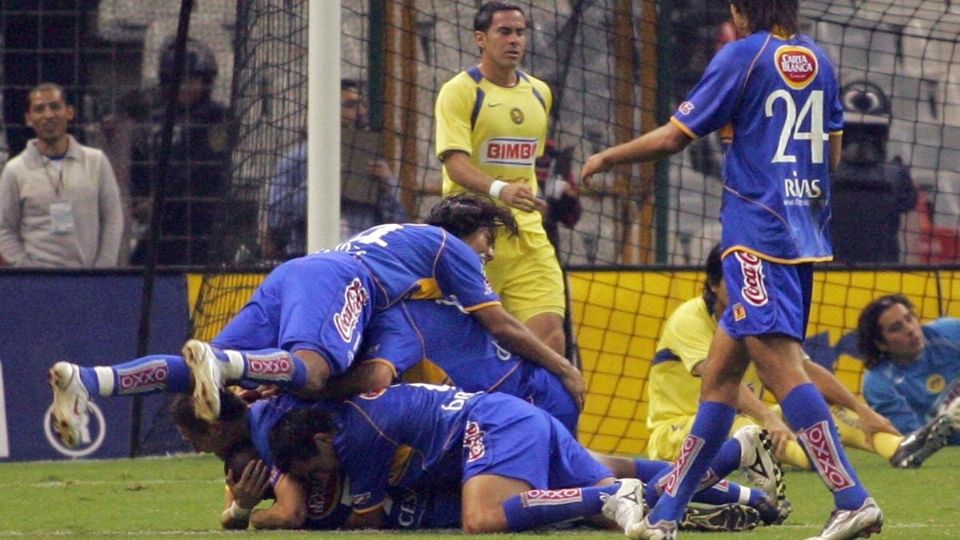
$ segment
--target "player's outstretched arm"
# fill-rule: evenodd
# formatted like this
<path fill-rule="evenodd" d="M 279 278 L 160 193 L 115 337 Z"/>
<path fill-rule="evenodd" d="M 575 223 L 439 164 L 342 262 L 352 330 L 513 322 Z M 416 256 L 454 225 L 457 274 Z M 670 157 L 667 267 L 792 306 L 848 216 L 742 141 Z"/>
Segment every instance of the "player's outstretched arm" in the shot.
<path fill-rule="evenodd" d="M 666 157 L 681 151 L 693 140 L 677 126 L 669 122 L 629 142 L 611 147 L 588 158 L 581 171 L 581 182 L 588 187 L 590 179 L 594 174 L 607 171 L 619 164 L 653 161 Z"/>
<path fill-rule="evenodd" d="M 901 434 L 889 420 L 872 409 L 865 403 L 854 396 L 836 377 L 833 373 L 806 357 L 803 365 L 807 374 L 823 395 L 825 400 L 830 404 L 842 406 L 856 413 L 861 422 L 861 427 L 865 434 L 868 447 L 873 447 L 872 437 L 874 433 L 885 432 L 897 435 Z"/>
<path fill-rule="evenodd" d="M 501 345 L 511 352 L 543 367 L 560 378 L 564 386 L 582 410 L 585 401 L 586 387 L 585 382 L 580 371 L 565 358 L 550 348 L 536 337 L 526 326 L 509 314 L 500 304 L 486 306 L 471 313 L 497 340 Z"/>

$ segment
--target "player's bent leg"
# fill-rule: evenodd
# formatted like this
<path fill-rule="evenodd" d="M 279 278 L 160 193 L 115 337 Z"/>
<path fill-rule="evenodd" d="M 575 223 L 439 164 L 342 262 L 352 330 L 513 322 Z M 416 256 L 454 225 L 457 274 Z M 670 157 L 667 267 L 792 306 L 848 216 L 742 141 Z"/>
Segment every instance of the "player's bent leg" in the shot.
<path fill-rule="evenodd" d="M 462 485 L 462 530 L 468 534 L 475 534 L 505 532 L 510 531 L 504 504 L 507 500 L 520 494 L 530 491 L 531 487 L 527 482 L 502 476 L 487 474 L 480 474 L 470 478 Z"/>
<path fill-rule="evenodd" d="M 746 337 L 745 343 L 758 369 L 758 373 L 765 386 L 771 389 L 782 407 L 784 418 L 812 459 L 814 465 L 828 489 L 832 492 L 837 509 L 850 511 L 860 507 L 869 496 L 846 455 L 828 407 L 821 393 L 809 379 L 802 367 L 803 357 L 799 342 L 791 337 L 777 334 L 773 335 Z"/>
<path fill-rule="evenodd" d="M 82 432 L 88 418 L 89 395 L 86 389 L 80 382 L 79 367 L 73 364 L 65 362 L 58 362 L 48 371 L 48 382 L 54 394 L 52 409 L 54 420 L 53 428 L 64 445 L 73 448 L 80 444 Z"/>

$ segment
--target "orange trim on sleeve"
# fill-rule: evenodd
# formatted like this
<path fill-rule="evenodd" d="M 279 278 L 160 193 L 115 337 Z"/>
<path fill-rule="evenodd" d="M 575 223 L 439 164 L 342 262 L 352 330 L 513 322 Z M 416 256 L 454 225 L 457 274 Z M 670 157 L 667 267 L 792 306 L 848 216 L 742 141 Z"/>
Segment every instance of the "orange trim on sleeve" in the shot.
<path fill-rule="evenodd" d="M 464 308 L 468 313 L 476 311 L 484 308 L 503 304 L 499 301 L 490 301 L 492 302 L 487 302 Z"/>
<path fill-rule="evenodd" d="M 684 124 L 673 116 L 670 117 L 670 122 L 677 127 L 682 131 L 689 137 L 694 140 L 701 138 Z"/>

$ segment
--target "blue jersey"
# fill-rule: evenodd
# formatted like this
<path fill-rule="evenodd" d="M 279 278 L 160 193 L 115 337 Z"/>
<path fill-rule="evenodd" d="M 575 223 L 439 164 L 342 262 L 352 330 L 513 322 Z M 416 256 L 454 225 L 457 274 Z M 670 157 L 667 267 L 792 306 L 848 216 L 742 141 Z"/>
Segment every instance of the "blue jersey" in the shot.
<path fill-rule="evenodd" d="M 377 287 L 369 271 L 353 257 L 346 253 L 327 252 L 314 254 L 288 261 L 275 268 L 257 289 L 247 304 L 230 321 L 212 341 L 214 346 L 221 349 L 253 350 L 278 348 L 290 351 L 304 349 L 318 352 L 326 359 L 333 375 L 340 374 L 351 365 L 360 346 L 363 330 L 373 315 L 373 305 L 376 301 Z"/>
<path fill-rule="evenodd" d="M 545 410 L 560 420 L 571 432 L 576 433 L 579 410 L 575 402 L 557 377 L 542 367 L 525 360 L 500 347 L 491 334 L 456 302 L 449 299 L 404 301 L 377 315 L 367 328 L 359 361 L 381 359 L 392 363 L 404 381 L 454 385 L 470 392 L 502 392 L 522 398 Z"/>
<path fill-rule="evenodd" d="M 389 503 L 385 506 L 384 527 L 391 529 L 456 528 L 460 525 L 460 495 L 458 490 L 425 482 L 412 487 L 388 487 Z M 342 527 L 352 512 L 349 495 L 350 481 L 341 470 L 314 473 L 308 480 L 302 480 L 307 516 L 302 528 L 314 530 L 330 530 Z M 295 408 L 310 407 L 334 410 L 336 406 L 328 403 L 305 401 L 290 395 L 282 395 L 259 400 L 250 406 L 248 419 L 252 439 L 260 459 L 271 468 L 271 484 L 276 485 L 282 474 L 273 465 L 269 442 L 270 430 L 286 413 Z"/>
<path fill-rule="evenodd" d="M 830 158 L 829 135 L 842 132 L 843 114 L 834 69 L 823 50 L 808 37 L 801 35 L 783 38 L 766 31 L 761 31 L 723 47 L 712 60 L 701 79 L 670 120 L 694 139 L 726 127 L 732 128 L 732 141 L 726 150 L 721 221 L 723 226 L 722 244 L 726 250 L 741 249 L 773 262 L 788 263 L 826 261 L 833 259 L 829 238 L 830 202 L 829 168 Z"/>
<path fill-rule="evenodd" d="M 422 299 L 453 295 L 469 312 L 501 301 L 487 281 L 480 256 L 464 242 L 439 227 L 411 224 L 387 224 L 374 227 L 354 236 L 335 249 L 353 254 L 369 269 L 376 281 L 379 293 L 376 297 L 376 309 L 385 309 L 403 298 Z"/>
<path fill-rule="evenodd" d="M 598 464 L 558 421 L 545 412 L 515 397 L 500 393 L 470 393 L 454 387 L 415 384 L 392 386 L 381 391 L 350 398 L 334 416 L 337 429 L 334 447 L 341 466 L 351 480 L 350 492 L 354 509 L 360 511 L 382 505 L 391 481 L 391 460 L 401 445 L 410 447 L 415 457 L 406 471 L 392 471 L 393 484 L 403 486 L 428 477 L 452 458 L 461 460 L 463 482 L 478 474 L 494 474 L 526 481 L 533 489 L 554 489 L 589 486 L 612 475 L 606 468 Z"/>
<path fill-rule="evenodd" d="M 890 420 L 898 430 L 905 434 L 917 429 L 933 417 L 941 395 L 960 379 L 960 319 L 942 318 L 923 327 L 926 345 L 916 361 L 906 366 L 897 365 L 884 357 L 877 366 L 866 371 L 863 382 L 863 395 L 870 407 Z"/>

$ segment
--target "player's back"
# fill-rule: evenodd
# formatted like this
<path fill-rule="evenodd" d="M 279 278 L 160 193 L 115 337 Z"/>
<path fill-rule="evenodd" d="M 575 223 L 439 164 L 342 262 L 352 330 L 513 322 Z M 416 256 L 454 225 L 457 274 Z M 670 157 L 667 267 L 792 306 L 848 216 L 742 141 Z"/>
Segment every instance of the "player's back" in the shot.
<path fill-rule="evenodd" d="M 724 162 L 723 243 L 725 247 L 744 247 L 769 258 L 800 262 L 831 259 L 832 254 L 827 227 L 830 215 L 829 167 L 830 159 L 829 134 L 842 132 L 843 113 L 833 66 L 822 49 L 806 35 L 784 37 L 761 31 L 723 47 L 711 62 L 701 81 L 679 108 L 674 118 L 689 135 L 702 136 L 726 126 L 732 129 L 732 140 L 728 147 Z"/>
<path fill-rule="evenodd" d="M 473 317 L 464 311 L 459 304 L 451 300 L 430 300 L 426 301 L 405 301 L 402 306 L 407 312 L 415 328 L 415 333 L 422 338 L 424 371 L 448 378 L 456 386 L 472 392 L 479 391 L 501 391 L 514 395 L 519 392 L 521 359 L 499 346 L 491 334 Z M 430 382 L 441 382 L 445 379 L 438 379 Z"/>
<path fill-rule="evenodd" d="M 338 246 L 335 250 L 351 253 L 372 273 L 380 291 L 376 308 L 384 309 L 405 298 L 419 299 L 438 298 L 444 295 L 456 295 L 463 305 L 470 309 L 500 301 L 483 276 L 481 257 L 462 241 L 439 227 L 415 224 L 387 224 L 374 227 L 352 237 Z"/>

